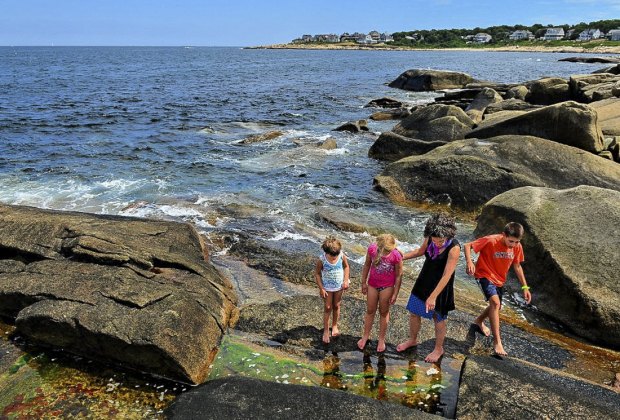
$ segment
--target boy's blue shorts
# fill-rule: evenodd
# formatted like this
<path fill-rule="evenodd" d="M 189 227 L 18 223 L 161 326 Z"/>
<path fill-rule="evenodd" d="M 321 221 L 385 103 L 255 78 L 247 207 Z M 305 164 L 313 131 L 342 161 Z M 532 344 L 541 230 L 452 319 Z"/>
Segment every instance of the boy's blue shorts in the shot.
<path fill-rule="evenodd" d="M 434 319 L 435 314 L 435 322 L 440 322 L 448 318 L 448 313 L 446 316 L 442 316 L 440 313 L 433 310 L 426 312 L 425 302 L 423 301 L 413 294 L 411 294 L 408 303 L 406 307 L 411 314 L 430 319 Z"/>
<path fill-rule="evenodd" d="M 484 295 L 487 302 L 493 295 L 497 295 L 501 304 L 503 296 L 503 287 L 499 287 L 495 285 L 486 278 L 479 278 L 477 280 Z"/>

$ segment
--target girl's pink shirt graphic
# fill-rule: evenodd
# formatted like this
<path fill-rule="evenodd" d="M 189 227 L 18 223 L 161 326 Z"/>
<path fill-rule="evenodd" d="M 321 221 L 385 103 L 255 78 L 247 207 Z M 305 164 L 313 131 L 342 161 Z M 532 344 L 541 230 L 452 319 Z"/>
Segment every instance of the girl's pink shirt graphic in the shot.
<path fill-rule="evenodd" d="M 398 250 L 394 249 L 386 256 L 381 257 L 381 262 L 377 265 L 371 264 L 368 285 L 375 288 L 386 287 L 391 287 L 395 285 L 396 277 L 395 267 L 402 260 L 402 256 Z M 377 254 L 378 250 L 377 243 L 372 243 L 368 249 L 368 255 L 372 262 Z"/>

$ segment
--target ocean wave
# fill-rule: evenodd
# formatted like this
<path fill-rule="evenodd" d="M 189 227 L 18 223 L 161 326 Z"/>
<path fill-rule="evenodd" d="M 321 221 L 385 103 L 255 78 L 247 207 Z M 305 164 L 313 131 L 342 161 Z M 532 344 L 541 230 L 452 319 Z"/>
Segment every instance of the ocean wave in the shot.
<path fill-rule="evenodd" d="M 94 192 L 85 184 L 71 180 L 62 183 L 44 184 L 33 181 L 17 181 L 9 179 L 5 179 L 0 182 L 0 201 L 10 204 L 17 205 L 24 205 L 62 210 L 71 210 L 92 208 L 94 199 L 101 195 Z"/>
<path fill-rule="evenodd" d="M 221 122 L 210 124 L 198 131 L 202 133 L 215 134 L 237 134 L 245 132 L 248 133 L 259 133 L 276 127 L 280 127 L 283 125 L 277 122 L 255 121 L 232 121 L 230 122 Z"/>
<path fill-rule="evenodd" d="M 345 148 L 338 148 L 330 150 L 325 150 L 325 153 L 329 155 L 342 155 L 346 154 L 350 152 L 349 149 Z"/>
<path fill-rule="evenodd" d="M 100 182 L 98 183 L 101 187 L 109 189 L 122 190 L 126 190 L 143 182 L 143 180 L 139 180 L 117 179 L 111 179 L 106 181 Z"/>
<path fill-rule="evenodd" d="M 195 222 L 208 227 L 212 227 L 214 226 L 203 220 L 204 214 L 193 208 L 184 207 L 183 204 L 162 204 L 148 203 L 143 201 L 128 205 L 124 209 L 120 211 L 120 214 L 130 216 L 146 218 L 149 217 L 167 217 L 175 219 L 189 219 Z"/>
<path fill-rule="evenodd" d="M 286 231 L 277 232 L 273 237 L 266 239 L 269 241 L 279 241 L 287 239 L 298 240 L 306 240 L 312 242 L 319 243 L 316 239 L 308 236 L 297 233 Z"/>

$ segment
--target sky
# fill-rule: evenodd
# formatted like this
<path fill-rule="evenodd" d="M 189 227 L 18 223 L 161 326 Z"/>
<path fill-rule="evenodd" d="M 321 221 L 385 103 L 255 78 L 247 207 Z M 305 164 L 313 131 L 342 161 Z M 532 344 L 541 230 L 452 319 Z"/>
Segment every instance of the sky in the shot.
<path fill-rule="evenodd" d="M 497 25 L 532 24 L 536 23 L 556 25 L 620 18 L 620 0 L 546 0 L 542 1 L 520 0 L 501 1 L 483 0 L 405 0 L 401 2 L 374 0 L 184 0 L 0 0 L 0 46 L 62 46 L 254 46 L 288 42 L 304 34 L 368 32 L 372 30 L 389 33 L 422 29 L 481 28 Z"/>

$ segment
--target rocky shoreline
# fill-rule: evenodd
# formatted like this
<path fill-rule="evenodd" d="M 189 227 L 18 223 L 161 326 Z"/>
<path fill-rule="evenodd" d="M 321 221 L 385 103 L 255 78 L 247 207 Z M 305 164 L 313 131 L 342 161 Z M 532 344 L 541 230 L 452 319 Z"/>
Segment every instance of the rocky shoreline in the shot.
<path fill-rule="evenodd" d="M 473 48 L 414 48 L 397 46 L 379 45 L 375 46 L 365 45 L 348 45 L 326 44 L 271 44 L 273 45 L 243 47 L 247 49 L 284 49 L 307 50 L 354 50 L 389 51 L 472 51 L 481 52 L 485 51 L 492 52 L 538 52 L 561 53 L 603 54 L 620 54 L 620 46 L 600 46 L 592 48 L 586 48 L 566 46 L 567 47 L 549 46 L 513 46 L 495 47 Z"/>
<path fill-rule="evenodd" d="M 272 284 L 292 285 L 301 295 L 261 303 L 240 304 L 241 280 L 229 278 L 211 262 L 204 238 L 190 224 L 0 205 L 0 315 L 13 326 L 6 334 L 12 341 L 27 340 L 40 346 L 199 386 L 181 395 L 167 409 L 168 418 L 303 417 L 324 413 L 325 406 L 315 401 L 337 401 L 343 416 L 360 413 L 359 418 L 429 418 L 439 414 L 451 418 L 620 418 L 620 339 L 609 331 L 620 331 L 620 64 L 590 75 L 576 75 L 569 79 L 549 78 L 510 85 L 475 80 L 464 73 L 412 69 L 395 78 L 393 88 L 444 93 L 435 103 L 411 107 L 389 99 L 374 102 L 369 107 L 398 111 L 391 114 L 399 123 L 378 138 L 368 152 L 371 157 L 389 162 L 375 179 L 375 187 L 393 200 L 409 206 L 434 206 L 478 215 L 475 235 L 497 232 L 508 220 L 524 224 L 526 262 L 523 265 L 539 313 L 560 324 L 566 333 L 555 336 L 503 311 L 502 327 L 506 350 L 512 356 L 496 361 L 491 355 L 491 342 L 473 328 L 466 290 L 458 290 L 458 309 L 450 315 L 445 359 L 432 367 L 420 359 L 433 345 L 433 330 L 426 324 L 420 335 L 419 347 L 401 354 L 394 348 L 408 333 L 407 312 L 400 301 L 394 306 L 384 354 L 376 354 L 372 345 L 362 353 L 356 350 L 365 304 L 360 292 L 359 264 L 352 263 L 351 289 L 344 300 L 340 336 L 326 347 L 320 341 L 322 301 L 313 287 L 314 244 L 259 240 L 250 232 L 220 232 L 211 242 L 228 250 L 226 258 L 244 267 L 242 275 L 232 269 L 227 276 L 243 275 L 249 283 L 261 275 L 274 279 Z M 360 222 L 326 210 L 316 216 L 344 233 L 370 229 Z M 238 354 L 222 343 L 236 333 L 259 337 L 260 351 Z M 342 354 L 364 362 L 364 369 L 376 362 L 377 371 L 365 370 L 361 376 L 332 369 Z M 308 372 L 323 376 L 322 388 L 299 387 L 309 381 L 302 375 L 293 375 L 305 362 Z M 216 378 L 210 376 L 221 358 L 239 366 L 236 373 Z M 296 358 L 264 365 L 278 374 L 268 377 L 257 360 L 265 354 Z M 458 365 L 459 373 L 451 379 L 442 363 Z M 453 381 L 458 398 L 447 398 L 447 381 Z M 389 378 L 379 372 L 386 364 L 397 366 Z M 416 373 L 430 377 L 424 387 L 415 382 Z M 353 132 L 366 126 L 358 122 L 346 126 Z M 15 395 L 11 407 L 21 404 L 24 395 Z M 344 390 L 360 384 L 358 395 Z"/>

